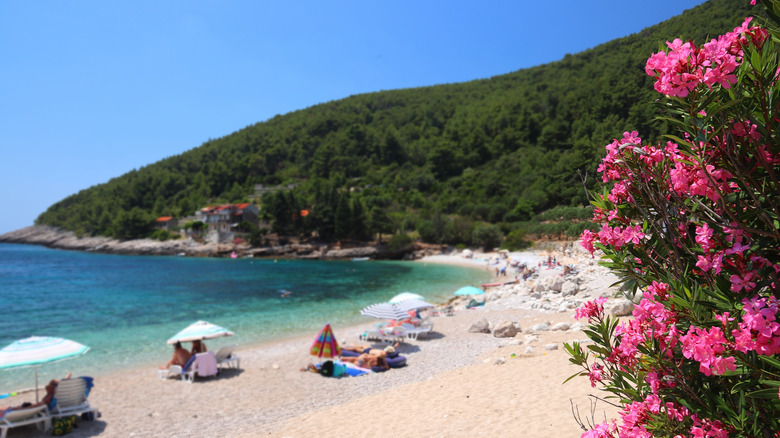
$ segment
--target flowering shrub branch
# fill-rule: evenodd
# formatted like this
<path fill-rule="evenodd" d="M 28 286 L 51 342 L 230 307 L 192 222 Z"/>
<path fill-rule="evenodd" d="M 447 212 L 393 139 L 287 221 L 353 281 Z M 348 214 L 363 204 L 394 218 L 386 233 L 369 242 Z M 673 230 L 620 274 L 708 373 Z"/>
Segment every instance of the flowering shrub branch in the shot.
<path fill-rule="evenodd" d="M 594 221 L 602 224 L 600 231 L 584 231 L 580 243 L 591 252 L 603 251 L 603 264 L 614 270 L 638 301 L 631 320 L 621 321 L 604 314 L 603 298 L 585 304 L 574 315 L 589 322 L 586 333 L 593 342 L 585 348 L 577 342 L 566 346 L 571 362 L 583 368 L 574 376 L 587 376 L 594 387 L 600 386 L 622 404 L 621 421 L 598 425 L 582 437 L 639 437 L 662 436 L 723 437 L 780 437 L 780 299 L 780 196 L 780 132 L 780 57 L 777 26 L 780 0 L 763 0 L 773 24 L 759 27 L 750 17 L 732 31 L 700 46 L 679 40 L 667 43 L 667 50 L 650 56 L 645 71 L 655 78 L 655 89 L 666 96 L 662 107 L 663 119 L 678 131 L 659 144 L 645 144 L 636 132 L 628 132 L 605 147 L 607 152 L 599 168 L 605 188 L 593 197 Z"/>

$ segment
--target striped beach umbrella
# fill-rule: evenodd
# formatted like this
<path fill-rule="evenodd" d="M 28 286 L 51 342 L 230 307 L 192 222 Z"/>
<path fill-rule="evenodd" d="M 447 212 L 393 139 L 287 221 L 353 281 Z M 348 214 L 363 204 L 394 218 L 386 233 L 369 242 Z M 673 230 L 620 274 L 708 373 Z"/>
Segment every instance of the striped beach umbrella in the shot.
<path fill-rule="evenodd" d="M 432 308 L 436 306 L 423 300 L 419 299 L 410 299 L 412 300 L 407 300 L 397 303 L 396 306 L 400 309 L 406 312 L 414 310 Z"/>
<path fill-rule="evenodd" d="M 85 354 L 90 348 L 75 341 L 61 338 L 32 336 L 28 338 L 16 341 L 0 350 L 0 369 L 8 369 L 30 367 L 35 367 L 36 402 L 38 402 L 38 377 L 37 370 L 40 365 L 72 358 Z"/>
<path fill-rule="evenodd" d="M 167 344 L 174 344 L 177 342 L 190 342 L 200 340 L 210 339 L 227 336 L 232 336 L 234 333 L 224 328 L 205 321 L 197 321 L 184 329 L 169 339 L 168 339 Z"/>
<path fill-rule="evenodd" d="M 361 310 L 361 315 L 381 319 L 397 320 L 408 317 L 407 311 L 402 310 L 397 304 L 385 303 L 378 303 L 376 304 L 372 304 Z"/>
<path fill-rule="evenodd" d="M 414 293 L 408 292 L 403 292 L 398 294 L 389 300 L 388 302 L 393 304 L 397 304 L 404 301 L 409 300 L 425 300 L 422 296 Z"/>
<path fill-rule="evenodd" d="M 310 354 L 313 356 L 331 358 L 339 356 L 341 352 L 340 348 L 331 328 L 330 324 L 326 324 L 321 331 L 313 343 L 310 349 Z"/>

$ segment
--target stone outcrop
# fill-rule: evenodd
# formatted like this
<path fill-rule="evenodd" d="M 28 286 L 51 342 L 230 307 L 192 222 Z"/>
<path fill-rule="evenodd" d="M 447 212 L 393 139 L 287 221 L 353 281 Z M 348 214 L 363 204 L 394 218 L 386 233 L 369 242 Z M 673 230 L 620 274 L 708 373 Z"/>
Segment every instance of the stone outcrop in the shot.
<path fill-rule="evenodd" d="M 516 326 L 512 322 L 508 321 L 503 321 L 497 325 L 493 330 L 493 336 L 499 338 L 511 338 L 515 337 L 518 332 Z"/>
<path fill-rule="evenodd" d="M 487 319 L 483 318 L 476 321 L 469 327 L 468 331 L 471 333 L 490 333 L 489 323 L 488 323 Z"/>

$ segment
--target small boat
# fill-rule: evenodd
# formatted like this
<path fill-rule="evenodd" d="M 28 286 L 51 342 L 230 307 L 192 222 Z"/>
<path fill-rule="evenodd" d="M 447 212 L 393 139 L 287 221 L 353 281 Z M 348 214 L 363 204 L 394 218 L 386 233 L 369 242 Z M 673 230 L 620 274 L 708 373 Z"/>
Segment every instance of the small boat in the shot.
<path fill-rule="evenodd" d="M 351 259 L 352 262 L 356 262 L 369 261 L 370 259 L 370 257 L 356 257 Z"/>
<path fill-rule="evenodd" d="M 500 283 L 489 283 L 481 284 L 481 287 L 485 288 L 490 287 L 500 286 L 505 284 L 506 283 L 502 283 L 498 282 Z"/>

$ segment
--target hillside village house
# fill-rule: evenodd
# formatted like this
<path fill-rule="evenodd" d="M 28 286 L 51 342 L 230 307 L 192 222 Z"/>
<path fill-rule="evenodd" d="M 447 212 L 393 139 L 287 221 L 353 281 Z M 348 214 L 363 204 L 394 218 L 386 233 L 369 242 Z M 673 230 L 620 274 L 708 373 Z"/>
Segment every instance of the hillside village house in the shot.
<path fill-rule="evenodd" d="M 164 229 L 170 231 L 174 231 L 178 225 L 178 221 L 172 217 L 165 216 L 163 217 L 156 218 L 155 225 L 157 229 Z"/>
<path fill-rule="evenodd" d="M 208 206 L 198 210 L 195 214 L 196 219 L 205 223 L 209 232 L 215 231 L 226 233 L 235 231 L 236 226 L 245 220 L 257 226 L 259 215 L 258 206 L 248 203 L 241 204 L 229 204 L 214 206 Z"/>

